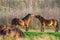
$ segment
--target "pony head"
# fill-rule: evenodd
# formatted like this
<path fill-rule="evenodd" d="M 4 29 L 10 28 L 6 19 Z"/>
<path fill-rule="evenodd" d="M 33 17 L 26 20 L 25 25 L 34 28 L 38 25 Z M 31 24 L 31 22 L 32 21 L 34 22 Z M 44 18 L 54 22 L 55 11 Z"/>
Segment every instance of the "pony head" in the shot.
<path fill-rule="evenodd" d="M 34 14 L 32 13 L 31 14 L 27 14 L 29 15 L 27 16 L 34 17 Z"/>
<path fill-rule="evenodd" d="M 38 18 L 42 17 L 39 15 L 34 16 L 37 18 Z"/>

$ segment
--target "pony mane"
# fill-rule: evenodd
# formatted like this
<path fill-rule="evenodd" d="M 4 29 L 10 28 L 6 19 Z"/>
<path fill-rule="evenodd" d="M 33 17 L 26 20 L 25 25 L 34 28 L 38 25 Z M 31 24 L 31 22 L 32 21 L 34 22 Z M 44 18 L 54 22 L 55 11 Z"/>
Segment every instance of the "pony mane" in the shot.
<path fill-rule="evenodd" d="M 25 16 L 22 20 L 28 19 L 30 14 L 29 14 Z"/>
<path fill-rule="evenodd" d="M 38 18 L 42 18 L 45 19 L 43 16 L 39 15 L 37 15 L 41 17 Z"/>

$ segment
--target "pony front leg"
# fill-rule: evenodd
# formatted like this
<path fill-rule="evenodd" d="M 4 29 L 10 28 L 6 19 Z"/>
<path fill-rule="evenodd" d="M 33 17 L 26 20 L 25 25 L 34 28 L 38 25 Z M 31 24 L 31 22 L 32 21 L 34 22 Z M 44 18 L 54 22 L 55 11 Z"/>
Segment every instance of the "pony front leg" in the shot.
<path fill-rule="evenodd" d="M 44 28 L 45 27 L 41 26 L 41 32 L 44 32 Z"/>
<path fill-rule="evenodd" d="M 58 32 L 59 28 L 58 21 L 57 24 L 55 27 L 55 32 Z"/>
<path fill-rule="evenodd" d="M 28 31 L 28 27 L 26 25 L 26 31 Z"/>

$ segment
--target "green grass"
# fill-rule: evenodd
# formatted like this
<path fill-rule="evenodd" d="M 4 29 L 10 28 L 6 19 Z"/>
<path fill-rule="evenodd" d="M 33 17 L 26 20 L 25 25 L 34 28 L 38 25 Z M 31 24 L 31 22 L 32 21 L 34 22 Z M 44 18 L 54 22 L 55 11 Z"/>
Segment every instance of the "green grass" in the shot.
<path fill-rule="evenodd" d="M 24 32 L 25 36 L 28 37 L 38 36 L 41 37 L 41 35 L 45 34 L 52 35 L 58 37 L 60 37 L 60 32 Z"/>

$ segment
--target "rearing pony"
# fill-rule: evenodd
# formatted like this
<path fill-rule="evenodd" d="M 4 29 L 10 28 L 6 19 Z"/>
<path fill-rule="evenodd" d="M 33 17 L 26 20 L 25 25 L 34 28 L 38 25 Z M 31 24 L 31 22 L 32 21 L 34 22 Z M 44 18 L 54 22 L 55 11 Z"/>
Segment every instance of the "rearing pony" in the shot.
<path fill-rule="evenodd" d="M 58 25 L 58 21 L 55 19 L 50 19 L 48 20 L 44 18 L 40 15 L 37 15 L 34 17 L 38 18 L 41 23 L 42 27 L 41 25 L 41 31 L 44 32 L 44 27 L 47 26 L 51 26 L 51 25 L 55 27 L 55 32 L 58 32 L 58 28 L 59 30 Z"/>
<path fill-rule="evenodd" d="M 21 26 L 26 26 L 26 31 L 28 31 L 28 25 L 30 21 L 31 18 L 34 17 L 34 14 L 30 14 L 26 15 L 23 19 L 15 18 L 11 21 L 12 26 L 13 25 L 17 25 L 17 24 Z"/>

